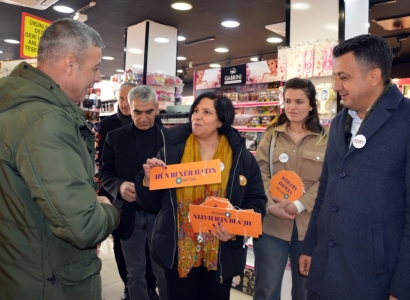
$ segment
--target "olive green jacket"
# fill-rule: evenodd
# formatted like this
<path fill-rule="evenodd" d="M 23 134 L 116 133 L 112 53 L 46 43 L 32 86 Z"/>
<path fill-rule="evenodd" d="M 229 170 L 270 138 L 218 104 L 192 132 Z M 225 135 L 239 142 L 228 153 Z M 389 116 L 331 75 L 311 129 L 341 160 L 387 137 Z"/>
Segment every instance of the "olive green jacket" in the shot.
<path fill-rule="evenodd" d="M 96 254 L 96 245 L 105 239 L 118 226 L 119 218 L 116 209 L 110 205 L 96 203 L 94 176 L 94 136 L 85 122 L 81 109 L 69 98 L 49 76 L 23 62 L 14 69 L 10 76 L 0 79 L 0 299 L 36 300 L 41 299 L 101 299 L 101 281 L 100 277 L 101 261 Z"/>

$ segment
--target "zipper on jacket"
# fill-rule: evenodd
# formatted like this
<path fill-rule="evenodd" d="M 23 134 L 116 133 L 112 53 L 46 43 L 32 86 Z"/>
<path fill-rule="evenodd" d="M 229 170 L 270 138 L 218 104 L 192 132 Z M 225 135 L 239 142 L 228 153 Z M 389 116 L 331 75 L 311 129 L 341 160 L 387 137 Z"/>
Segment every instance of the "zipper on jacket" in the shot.
<path fill-rule="evenodd" d="M 169 191 L 170 195 L 170 199 L 173 211 L 174 225 L 174 233 L 177 232 L 176 218 L 175 213 L 175 209 L 172 198 L 172 193 L 170 189 Z M 177 241 L 174 235 L 174 245 L 171 268 L 171 270 L 173 266 L 175 261 L 175 257 Z M 166 159 L 166 147 L 164 134 L 162 129 L 161 128 L 162 139 L 163 137 L 164 158 L 165 162 L 164 160 L 165 165 L 167 164 Z M 179 234 L 175 235 L 178 236 L 178 235 Z"/>
<path fill-rule="evenodd" d="M 244 143 L 242 143 L 241 151 L 240 152 L 237 159 L 234 170 L 233 175 L 233 177 L 231 185 L 230 194 L 228 200 L 230 200 L 232 195 L 233 185 L 237 167 L 244 148 Z M 220 274 L 219 278 L 220 280 L 220 284 L 223 284 L 223 269 L 221 261 L 221 254 L 222 250 L 221 243 L 220 241 L 219 246 L 218 262 L 220 269 Z"/>

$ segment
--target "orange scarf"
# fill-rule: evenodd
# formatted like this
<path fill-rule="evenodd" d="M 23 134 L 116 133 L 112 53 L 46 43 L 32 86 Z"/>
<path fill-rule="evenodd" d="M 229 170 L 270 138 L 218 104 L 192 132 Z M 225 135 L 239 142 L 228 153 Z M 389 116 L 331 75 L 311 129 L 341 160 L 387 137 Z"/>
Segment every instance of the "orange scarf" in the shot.
<path fill-rule="evenodd" d="M 221 136 L 219 143 L 214 155 L 213 159 L 220 159 L 225 166 L 221 173 L 222 182 L 218 184 L 213 184 L 180 188 L 176 190 L 178 209 L 178 270 L 180 278 L 187 277 L 187 275 L 193 267 L 204 266 L 209 270 L 217 270 L 218 257 L 219 239 L 214 238 L 210 233 L 204 232 L 199 234 L 193 233 L 191 224 L 188 219 L 189 207 L 190 204 L 199 205 L 209 196 L 226 197 L 226 190 L 229 177 L 229 172 L 231 168 L 233 155 L 232 150 L 225 136 Z M 202 161 L 196 136 L 191 134 L 187 140 L 182 158 L 181 163 L 195 162 Z M 202 236 L 198 241 L 198 235 Z"/>

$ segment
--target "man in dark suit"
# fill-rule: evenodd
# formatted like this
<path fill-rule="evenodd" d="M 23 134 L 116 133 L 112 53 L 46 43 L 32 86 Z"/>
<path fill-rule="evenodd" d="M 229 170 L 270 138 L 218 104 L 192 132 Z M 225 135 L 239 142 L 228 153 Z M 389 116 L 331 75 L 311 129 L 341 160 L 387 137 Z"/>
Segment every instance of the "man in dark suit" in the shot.
<path fill-rule="evenodd" d="M 108 133 L 104 146 L 101 162 L 101 176 L 103 187 L 113 198 L 113 205 L 119 210 L 121 219 L 119 236 L 128 272 L 128 288 L 130 299 L 136 299 L 149 300 L 147 290 L 145 278 L 146 252 L 145 245 L 147 240 L 149 247 L 156 213 L 145 210 L 136 203 L 136 195 L 133 181 L 138 172 L 142 170 L 142 166 L 147 158 L 155 156 L 163 145 L 161 130 L 162 126 L 155 122 L 158 106 L 156 92 L 149 86 L 136 86 L 129 92 L 128 97 L 131 111 L 132 123 Z M 152 268 L 157 280 L 160 299 L 166 299 L 166 288 L 163 270 L 152 260 Z"/>
<path fill-rule="evenodd" d="M 96 161 L 98 169 L 100 167 L 102 154 L 107 133 L 113 130 L 132 123 L 132 120 L 130 114 L 130 110 L 127 97 L 129 91 L 137 85 L 131 82 L 127 82 L 122 84 L 119 90 L 118 109 L 116 114 L 113 114 L 102 119 L 98 133 L 98 145 L 96 150 L 97 156 Z M 127 278 L 127 273 L 124 256 L 123 255 L 119 235 L 121 230 L 117 229 L 112 233 L 113 239 L 113 246 L 114 254 L 120 276 L 124 284 L 124 289 L 120 299 L 125 300 L 129 299 L 128 295 Z M 113 197 L 103 188 L 101 188 L 98 194 L 109 198 L 112 203 Z M 155 290 L 155 277 L 154 280 L 154 286 L 153 290 Z"/>
<path fill-rule="evenodd" d="M 334 89 L 342 98 L 345 108 L 333 119 L 317 198 L 303 246 L 299 264 L 300 273 L 307 275 L 308 299 L 335 300 L 377 300 L 410 299 L 410 115 L 410 102 L 389 79 L 392 62 L 391 48 L 383 38 L 372 35 L 361 35 L 340 43 L 333 51 L 334 59 L 333 70 L 335 78 Z"/>

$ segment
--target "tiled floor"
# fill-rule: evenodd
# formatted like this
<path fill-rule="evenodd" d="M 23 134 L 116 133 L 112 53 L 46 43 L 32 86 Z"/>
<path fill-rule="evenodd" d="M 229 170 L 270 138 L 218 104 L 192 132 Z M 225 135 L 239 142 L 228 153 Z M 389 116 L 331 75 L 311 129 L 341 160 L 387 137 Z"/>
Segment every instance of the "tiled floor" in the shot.
<path fill-rule="evenodd" d="M 118 273 L 117 268 L 114 257 L 114 253 L 112 247 L 112 240 L 111 235 L 108 239 L 103 242 L 101 246 L 99 255 L 102 261 L 102 268 L 101 272 L 102 284 L 102 300 L 119 300 L 122 291 L 124 286 Z M 282 286 L 282 300 L 290 300 L 290 291 L 289 289 L 290 285 L 290 272 L 285 270 L 284 283 Z M 246 294 L 232 288 L 231 293 L 231 300 L 250 300 L 253 298 L 247 294 Z M 284 296 L 285 294 L 289 295 L 289 296 Z"/>

